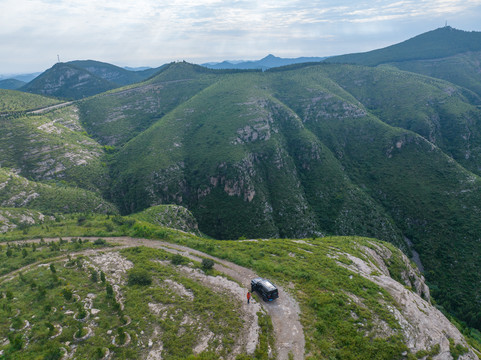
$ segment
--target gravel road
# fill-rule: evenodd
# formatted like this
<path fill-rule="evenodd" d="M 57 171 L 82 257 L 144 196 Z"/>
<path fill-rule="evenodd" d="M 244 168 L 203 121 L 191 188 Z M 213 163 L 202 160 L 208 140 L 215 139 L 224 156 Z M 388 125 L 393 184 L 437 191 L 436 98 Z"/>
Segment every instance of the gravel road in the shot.
<path fill-rule="evenodd" d="M 288 360 L 291 353 L 295 360 L 303 360 L 304 354 L 305 340 L 302 326 L 299 319 L 300 309 L 298 304 L 294 298 L 281 287 L 277 285 L 279 292 L 279 298 L 272 302 L 261 302 L 261 304 L 271 318 L 275 334 L 277 357 L 280 360 Z M 184 256 L 197 261 L 201 261 L 201 258 L 208 258 L 213 259 L 216 263 L 214 266 L 215 269 L 229 276 L 240 283 L 245 289 L 246 294 L 250 286 L 250 280 L 258 276 L 254 271 L 237 265 L 231 262 L 216 258 L 194 249 L 162 241 L 127 237 L 108 237 L 103 239 L 117 243 L 121 248 L 125 247 L 144 246 L 152 248 L 157 248 L 174 253 L 178 253 Z M 23 268 L 4 276 L 0 277 L 0 283 L 10 277 L 15 273 L 26 270 Z M 39 238 L 30 240 L 18 241 L 15 243 L 38 242 Z M 82 252 L 86 254 L 92 254 L 96 251 L 107 251 L 104 249 L 98 250 L 89 250 Z M 58 239 L 44 239 L 46 242 L 59 240 Z M 110 251 L 120 249 L 113 247 Z M 35 266 L 34 263 L 25 268 Z M 63 238 L 68 240 L 71 238 Z"/>

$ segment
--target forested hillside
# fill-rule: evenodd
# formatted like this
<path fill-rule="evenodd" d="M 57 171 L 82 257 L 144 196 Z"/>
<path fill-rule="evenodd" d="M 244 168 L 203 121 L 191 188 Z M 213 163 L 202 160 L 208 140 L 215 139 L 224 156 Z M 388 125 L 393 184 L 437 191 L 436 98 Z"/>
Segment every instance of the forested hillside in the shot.
<path fill-rule="evenodd" d="M 0 137 L 3 143 L 0 161 L 10 182 L 29 181 L 45 191 L 84 191 L 73 204 L 52 203 L 50 213 L 58 212 L 64 206 L 66 212 L 87 211 L 129 214 L 141 212 L 150 219 L 159 215 L 147 209 L 164 203 L 186 207 L 198 221 L 198 231 L 219 239 L 284 237 L 291 238 L 331 235 L 362 235 L 389 241 L 410 254 L 409 243 L 418 251 L 437 302 L 474 326 L 481 328 L 479 307 L 481 272 L 479 261 L 481 229 L 481 128 L 481 115 L 476 96 L 472 91 L 449 82 L 385 66 L 371 67 L 336 64 L 305 64 L 265 71 L 217 71 L 181 62 L 167 65 L 147 81 L 108 91 L 41 115 L 28 114 L 22 100 L 7 92 L 13 98 L 3 106 L 6 111 Z M 27 202 L 7 200 L 3 206 L 29 208 L 49 213 L 49 205 L 34 197 Z M 52 101 L 36 97 L 34 108 Z M 20 200 L 21 190 L 14 187 Z"/>

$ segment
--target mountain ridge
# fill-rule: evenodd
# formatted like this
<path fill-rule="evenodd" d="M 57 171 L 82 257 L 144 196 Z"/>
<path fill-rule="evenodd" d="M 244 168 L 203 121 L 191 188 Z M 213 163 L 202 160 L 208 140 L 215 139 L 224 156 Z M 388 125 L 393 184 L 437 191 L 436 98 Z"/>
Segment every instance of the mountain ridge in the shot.
<path fill-rule="evenodd" d="M 265 57 L 259 60 L 244 60 L 232 61 L 226 60 L 218 63 L 212 62 L 200 64 L 203 66 L 214 69 L 258 69 L 265 70 L 270 68 L 283 66 L 295 64 L 299 63 L 316 62 L 324 61 L 327 57 L 309 57 L 287 58 L 281 58 L 270 54 Z"/>

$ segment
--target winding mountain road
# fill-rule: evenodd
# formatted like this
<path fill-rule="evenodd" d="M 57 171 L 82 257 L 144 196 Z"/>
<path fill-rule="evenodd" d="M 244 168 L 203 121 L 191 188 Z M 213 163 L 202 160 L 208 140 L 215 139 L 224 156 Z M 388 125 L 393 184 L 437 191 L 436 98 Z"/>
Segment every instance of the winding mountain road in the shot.
<path fill-rule="evenodd" d="M 304 352 L 305 342 L 303 330 L 299 317 L 300 311 L 299 305 L 293 297 L 287 292 L 282 287 L 278 286 L 279 294 L 279 298 L 273 302 L 260 303 L 271 318 L 275 334 L 277 358 L 281 360 L 288 360 L 290 355 L 297 360 L 304 359 Z M 216 262 L 214 266 L 216 270 L 229 276 L 238 282 L 244 287 L 246 292 L 250 287 L 250 280 L 258 276 L 254 271 L 240 266 L 228 261 L 220 259 L 194 249 L 162 241 L 127 237 L 108 237 L 103 239 L 117 244 L 120 246 L 106 250 L 108 251 L 115 251 L 121 248 L 129 247 L 142 246 L 161 249 L 173 253 L 177 253 L 196 261 L 201 261 L 201 258 L 210 258 Z M 11 276 L 34 266 L 39 263 L 35 263 L 0 277 L 0 284 Z M 80 253 L 91 254 L 100 251 L 106 251 L 104 248 L 97 250 L 86 250 Z M 39 242 L 39 239 L 33 239 L 14 242 L 19 244 L 33 242 Z M 47 242 L 59 240 L 58 239 L 43 239 Z M 61 257 L 67 257 L 67 254 Z"/>

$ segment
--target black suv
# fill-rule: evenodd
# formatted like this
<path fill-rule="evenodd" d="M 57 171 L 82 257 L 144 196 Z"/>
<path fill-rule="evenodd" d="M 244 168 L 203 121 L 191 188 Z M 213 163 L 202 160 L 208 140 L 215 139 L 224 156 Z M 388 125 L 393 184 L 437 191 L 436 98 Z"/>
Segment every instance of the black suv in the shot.
<path fill-rule="evenodd" d="M 278 290 L 269 280 L 261 278 L 256 278 L 252 280 L 251 281 L 251 292 L 253 292 L 257 291 L 264 301 L 272 301 L 279 297 L 278 294 Z"/>

